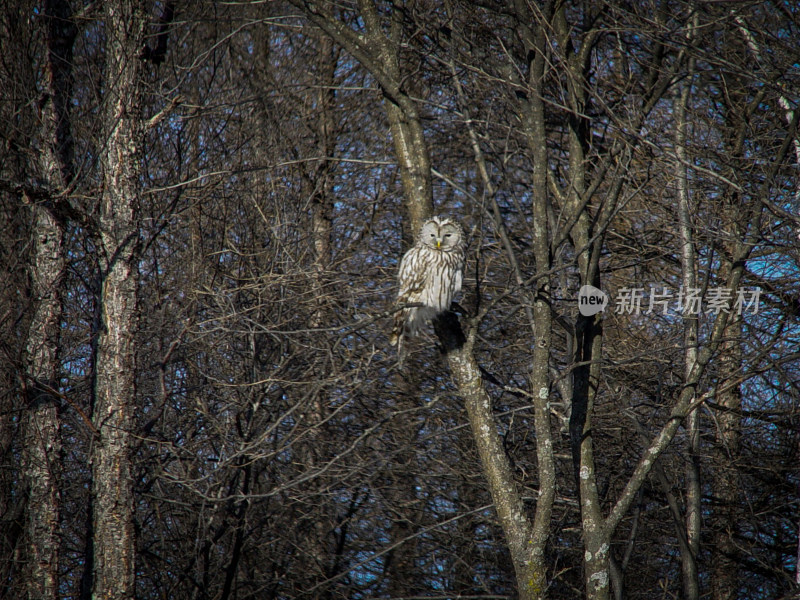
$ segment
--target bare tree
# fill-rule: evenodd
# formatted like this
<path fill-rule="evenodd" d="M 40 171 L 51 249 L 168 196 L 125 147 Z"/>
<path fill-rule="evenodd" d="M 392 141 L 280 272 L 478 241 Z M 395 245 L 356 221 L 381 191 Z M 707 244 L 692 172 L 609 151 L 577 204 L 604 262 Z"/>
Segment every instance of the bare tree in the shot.
<path fill-rule="evenodd" d="M 27 338 L 25 379 L 21 385 L 27 404 L 23 425 L 23 468 L 27 481 L 27 522 L 24 576 L 28 598 L 58 598 L 58 573 L 60 494 L 60 462 L 61 443 L 58 412 L 58 384 L 63 279 L 65 265 L 64 224 L 55 211 L 43 203 L 32 208 L 35 216 L 31 283 L 35 306 Z M 42 149 L 40 170 L 43 180 L 53 195 L 65 194 L 73 176 L 72 146 L 68 102 L 71 92 L 72 47 L 77 31 L 72 23 L 69 5 L 58 2 L 45 5 L 46 49 L 46 84 L 42 99 Z M 57 203 L 58 199 L 47 199 L 50 205 Z"/>
<path fill-rule="evenodd" d="M 0 230 L 0 343 L 4 392 L 0 400 L 0 547 L 5 595 L 155 598 L 513 598 L 791 597 L 796 594 L 798 405 L 797 98 L 796 50 L 800 21 L 793 7 L 779 3 L 417 2 L 394 1 L 227 3 L 53 2 L 1 9 L 3 102 L 0 109 L 0 208 L 9 225 Z M 410 342 L 403 367 L 388 344 L 398 262 L 420 222 L 435 211 L 461 220 L 471 237 L 464 290 L 457 306 Z M 585 315 L 576 297 L 585 284 L 608 295 L 605 311 Z"/>
<path fill-rule="evenodd" d="M 329 34 L 370 72 L 380 87 L 386 103 L 385 107 L 390 126 L 404 192 L 406 196 L 405 208 L 407 212 L 406 240 L 410 240 L 419 230 L 422 224 L 433 212 L 429 150 L 425 138 L 424 129 L 416 102 L 407 89 L 407 75 L 402 72 L 400 60 L 400 49 L 403 35 L 402 10 L 391 10 L 388 26 L 384 27 L 376 6 L 372 1 L 358 2 L 359 15 L 364 23 L 363 35 L 358 35 L 332 13 L 322 10 L 314 3 L 296 2 L 297 6 L 302 8 L 313 22 Z"/>
<path fill-rule="evenodd" d="M 143 127 L 142 61 L 138 56 L 143 47 L 146 20 L 143 2 L 123 0 L 104 4 L 104 32 L 106 40 L 103 103 L 101 112 L 103 191 L 100 201 L 97 244 L 100 255 L 101 282 L 100 299 L 101 320 L 97 348 L 95 381 L 93 395 L 92 418 L 97 435 L 92 451 L 93 559 L 92 596 L 108 598 L 131 598 L 134 594 L 134 572 L 135 556 L 133 511 L 134 507 L 131 441 L 136 391 L 137 264 L 139 241 L 139 203 L 142 190 L 140 168 Z"/>

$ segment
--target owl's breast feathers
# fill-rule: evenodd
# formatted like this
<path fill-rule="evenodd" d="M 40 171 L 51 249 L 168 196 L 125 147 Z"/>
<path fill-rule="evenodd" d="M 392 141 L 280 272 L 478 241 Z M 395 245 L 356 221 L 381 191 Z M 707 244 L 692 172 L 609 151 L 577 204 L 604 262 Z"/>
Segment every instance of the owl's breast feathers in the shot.
<path fill-rule="evenodd" d="M 405 334 L 414 335 L 427 321 L 448 310 L 455 295 L 460 291 L 465 263 L 465 255 L 463 231 L 458 224 L 448 219 L 435 217 L 424 224 L 416 243 L 402 258 L 398 273 L 398 291 L 397 304 L 420 303 L 422 306 L 404 308 L 395 314 L 395 323 L 390 340 L 391 345 L 397 344 Z"/>

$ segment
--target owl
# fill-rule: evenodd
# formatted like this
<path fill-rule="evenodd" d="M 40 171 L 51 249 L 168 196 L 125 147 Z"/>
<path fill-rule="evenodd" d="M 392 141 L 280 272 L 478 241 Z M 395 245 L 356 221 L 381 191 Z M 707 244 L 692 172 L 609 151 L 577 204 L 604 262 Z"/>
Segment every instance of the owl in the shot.
<path fill-rule="evenodd" d="M 397 304 L 419 303 L 423 306 L 406 308 L 396 313 L 394 326 L 390 340 L 391 345 L 399 345 L 404 335 L 416 335 L 423 324 L 439 314 L 448 310 L 454 297 L 461 289 L 465 259 L 465 238 L 464 231 L 458 223 L 446 217 L 435 216 L 424 223 L 415 244 L 403 257 L 399 267 L 398 280 L 399 286 Z"/>

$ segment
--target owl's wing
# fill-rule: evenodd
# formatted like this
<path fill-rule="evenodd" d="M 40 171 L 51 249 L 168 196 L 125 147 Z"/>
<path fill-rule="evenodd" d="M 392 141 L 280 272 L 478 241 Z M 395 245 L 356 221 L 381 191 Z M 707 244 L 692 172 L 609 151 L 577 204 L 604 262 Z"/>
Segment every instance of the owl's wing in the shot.
<path fill-rule="evenodd" d="M 454 278 L 453 293 L 453 297 L 461 291 L 463 279 L 463 265 L 460 269 L 457 265 L 453 276 Z"/>
<path fill-rule="evenodd" d="M 408 302 L 413 295 L 420 292 L 424 289 L 427 277 L 423 262 L 424 257 L 421 249 L 417 247 L 412 247 L 404 256 L 401 262 L 398 274 L 398 302 Z"/>
<path fill-rule="evenodd" d="M 413 247 L 406 253 L 401 261 L 398 273 L 398 285 L 397 304 L 400 305 L 411 302 L 423 291 L 426 280 L 424 265 L 424 251 L 418 247 Z M 390 345 L 397 345 L 400 352 L 406 318 L 412 309 L 404 309 L 395 314 L 393 330 L 390 339 Z"/>

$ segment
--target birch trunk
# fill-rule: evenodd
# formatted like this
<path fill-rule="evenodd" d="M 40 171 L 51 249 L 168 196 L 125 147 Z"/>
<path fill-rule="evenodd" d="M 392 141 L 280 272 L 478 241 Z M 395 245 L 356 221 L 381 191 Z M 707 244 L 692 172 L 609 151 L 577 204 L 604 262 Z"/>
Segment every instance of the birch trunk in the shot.
<path fill-rule="evenodd" d="M 493 417 L 491 398 L 484 387 L 479 367 L 474 357 L 473 348 L 476 332 L 472 328 L 465 339 L 455 316 L 451 313 L 446 313 L 435 320 L 436 331 L 446 350 L 448 362 L 453 379 L 465 404 L 472 432 L 494 505 L 505 536 L 516 576 L 519 598 L 525 600 L 541 598 L 545 592 L 541 566 L 544 558 L 538 559 L 530 552 L 533 541 L 533 529 L 526 512 Z"/>
<path fill-rule="evenodd" d="M 685 600 L 697 600 L 699 596 L 699 580 L 696 559 L 700 551 L 701 512 L 700 442 L 699 412 L 694 410 L 686 418 L 687 450 L 685 505 L 685 530 L 686 548 L 681 553 L 683 588 Z M 694 58 L 689 58 L 688 63 L 689 81 L 682 84 L 675 112 L 675 144 L 679 225 L 680 233 L 682 286 L 685 291 L 697 288 L 697 270 L 690 202 L 688 170 L 687 129 L 686 113 L 691 85 L 691 79 L 694 68 Z M 684 375 L 687 380 L 697 360 L 698 328 L 698 315 L 687 314 L 684 318 Z M 690 44 L 694 34 L 691 24 L 687 36 Z"/>

